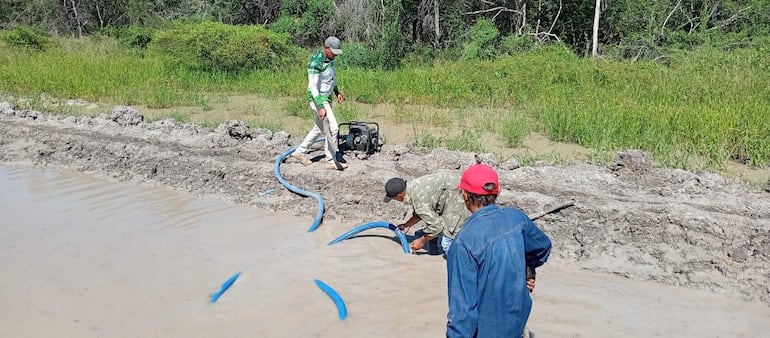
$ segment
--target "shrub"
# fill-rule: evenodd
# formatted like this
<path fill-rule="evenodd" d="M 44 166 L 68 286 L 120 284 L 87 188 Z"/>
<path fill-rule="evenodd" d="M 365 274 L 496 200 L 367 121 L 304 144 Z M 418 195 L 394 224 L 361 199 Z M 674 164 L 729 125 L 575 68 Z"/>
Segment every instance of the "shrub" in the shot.
<path fill-rule="evenodd" d="M 54 45 L 55 41 L 49 34 L 39 29 L 25 26 L 15 26 L 13 29 L 5 31 L 0 31 L 0 40 L 4 41 L 7 44 L 14 47 L 28 48 L 43 51 Z"/>
<path fill-rule="evenodd" d="M 501 40 L 499 50 L 501 54 L 512 55 L 520 52 L 524 52 L 533 49 L 535 45 L 535 41 L 533 37 L 528 35 L 508 35 Z"/>
<path fill-rule="evenodd" d="M 370 68 L 376 68 L 378 61 L 378 57 L 373 49 L 359 43 L 343 43 L 343 47 L 344 53 L 338 57 L 335 58 L 335 64 L 341 68 L 349 67 Z"/>
<path fill-rule="evenodd" d="M 294 37 L 296 33 L 300 26 L 299 23 L 300 18 L 292 16 L 283 15 L 279 17 L 273 22 L 269 26 L 269 28 L 274 31 L 280 33 L 288 34 L 290 36 Z"/>
<path fill-rule="evenodd" d="M 196 24 L 179 24 L 169 30 L 158 32 L 150 43 L 149 48 L 152 52 L 159 54 L 171 67 L 180 67 L 191 70 L 235 72 L 262 69 L 275 68 L 295 61 L 301 50 L 292 44 L 287 35 L 270 31 L 261 26 L 236 26 L 210 22 L 205 22 Z"/>
<path fill-rule="evenodd" d="M 675 31 L 666 36 L 669 44 L 669 48 L 678 49 L 683 49 L 688 50 L 698 46 L 702 45 L 706 42 L 704 34 L 696 33 L 691 34 L 686 32 L 680 31 Z"/>
<path fill-rule="evenodd" d="M 495 25 L 490 20 L 482 19 L 471 27 L 469 41 L 464 48 L 463 58 L 468 61 L 479 60 L 479 59 L 486 60 L 493 59 L 496 55 L 496 48 L 497 40 L 499 36 L 499 32 Z"/>
<path fill-rule="evenodd" d="M 378 66 L 382 69 L 389 70 L 398 69 L 401 65 L 401 60 L 406 52 L 406 47 L 405 40 L 402 35 L 398 23 L 391 23 L 385 30 L 383 41 L 380 45 L 377 52 L 378 59 Z"/>
<path fill-rule="evenodd" d="M 565 44 L 561 42 L 551 42 L 545 44 L 537 45 L 533 50 L 533 55 L 538 56 L 546 57 L 550 60 L 552 60 L 555 62 L 574 62 L 582 59 L 576 53 Z"/>
<path fill-rule="evenodd" d="M 274 31 L 288 34 L 299 44 L 307 47 L 312 46 L 321 45 L 326 37 L 335 34 L 333 16 L 331 14 L 335 12 L 335 6 L 332 0 L 288 0 L 282 2 L 282 8 L 279 17 L 270 27 Z"/>
<path fill-rule="evenodd" d="M 400 23 L 405 12 L 402 1 L 391 1 L 384 4 L 383 13 L 384 22 L 388 22 L 383 28 L 383 33 L 377 54 L 379 58 L 378 64 L 381 69 L 392 70 L 400 67 L 401 61 L 406 51 L 406 43 L 402 33 L 402 29 Z"/>
<path fill-rule="evenodd" d="M 432 65 L 437 56 L 436 51 L 432 48 L 426 45 L 422 44 L 414 44 L 402 59 L 402 64 L 409 66 L 428 66 Z"/>
<path fill-rule="evenodd" d="M 131 48 L 142 49 L 146 49 L 152 40 L 155 30 L 145 26 L 134 25 L 121 29 L 116 30 L 110 34 L 117 38 L 121 45 Z"/>

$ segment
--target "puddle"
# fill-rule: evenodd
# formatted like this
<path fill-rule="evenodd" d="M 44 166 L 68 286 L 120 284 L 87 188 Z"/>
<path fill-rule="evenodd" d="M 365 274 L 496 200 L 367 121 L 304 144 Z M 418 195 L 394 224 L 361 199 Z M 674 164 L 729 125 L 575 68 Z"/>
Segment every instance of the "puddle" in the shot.
<path fill-rule="evenodd" d="M 399 244 L 381 237 L 349 241 L 349 245 L 327 246 L 327 242 L 347 230 L 343 225 L 325 223 L 314 233 L 306 232 L 314 214 L 306 218 L 273 213 L 247 206 L 229 204 L 223 201 L 201 198 L 167 188 L 142 186 L 108 181 L 70 171 L 0 165 L 0 261 L 3 271 L 0 281 L 0 297 L 6 310 L 0 316 L 0 336 L 7 337 L 148 337 L 152 336 L 179 337 L 247 336 L 251 337 L 372 336 L 376 327 L 389 330 L 397 336 L 409 335 L 392 318 L 374 318 L 380 307 L 394 309 L 404 305 L 394 295 L 409 284 L 393 283 L 401 269 L 407 269 L 432 284 L 442 285 L 445 275 L 417 270 L 418 257 L 403 254 Z M 341 323 L 334 304 L 312 281 L 319 278 L 339 291 L 348 302 L 349 319 Z M 209 295 L 237 271 L 242 275 L 214 305 L 209 302 Z M 437 303 L 424 304 L 422 311 L 435 313 L 427 317 L 440 324 L 446 316 L 445 311 L 427 311 Z M 437 269 L 444 259 L 424 256 L 421 263 L 433 263 Z M 385 293 L 374 297 L 367 296 L 371 287 L 381 289 Z M 432 326 L 418 320 L 416 325 L 424 330 Z M 441 333 L 441 325 L 431 328 Z"/>
<path fill-rule="evenodd" d="M 313 217 L 295 217 L 193 196 L 180 191 L 108 181 L 69 171 L 4 164 L 0 168 L 0 296 L 4 309 L 0 314 L 0 337 L 389 337 L 432 337 L 444 335 L 446 316 L 446 276 L 444 260 L 437 256 L 403 254 L 399 244 L 390 240 L 386 229 L 373 229 L 370 236 L 359 236 L 328 247 L 327 242 L 350 228 L 339 224 L 325 223 L 314 233 L 305 232 Z M 555 263 L 540 269 L 529 328 L 542 337 L 758 336 L 770 329 L 770 309 L 762 304 L 740 302 L 720 295 L 572 269 Z M 316 277 L 335 288 L 346 301 L 349 317 L 341 322 L 332 301 L 312 283 Z M 209 295 L 237 271 L 242 275 L 215 304 L 209 303 Z"/>

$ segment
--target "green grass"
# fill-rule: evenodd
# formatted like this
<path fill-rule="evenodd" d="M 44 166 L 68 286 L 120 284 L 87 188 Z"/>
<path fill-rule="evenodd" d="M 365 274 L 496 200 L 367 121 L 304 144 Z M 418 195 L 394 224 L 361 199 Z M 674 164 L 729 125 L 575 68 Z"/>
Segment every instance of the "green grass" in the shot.
<path fill-rule="evenodd" d="M 416 145 L 427 148 L 438 148 L 441 144 L 441 139 L 438 137 L 430 133 L 423 133 L 417 136 Z"/>
<path fill-rule="evenodd" d="M 309 105 L 308 100 L 305 96 L 301 96 L 287 101 L 285 105 L 284 103 L 283 110 L 289 114 L 287 115 L 300 117 L 306 119 L 311 119 L 315 117 Z"/>
<path fill-rule="evenodd" d="M 189 115 L 186 114 L 181 112 L 173 112 L 169 117 L 176 121 L 182 123 L 190 122 L 190 118 Z"/>
<path fill-rule="evenodd" d="M 530 133 L 532 126 L 532 122 L 525 116 L 518 115 L 514 113 L 509 113 L 499 124 L 499 133 L 508 147 L 518 147 L 522 145 L 525 139 Z"/>
<path fill-rule="evenodd" d="M 555 140 L 579 143 L 589 148 L 604 149 L 638 148 L 653 152 L 659 162 L 666 166 L 685 167 L 694 160 L 702 159 L 707 167 L 719 167 L 727 158 L 738 156 L 744 158 L 747 163 L 757 166 L 767 166 L 770 162 L 770 153 L 767 148 L 770 143 L 770 109 L 768 102 L 770 79 L 766 73 L 758 73 L 748 65 L 759 57 L 745 50 L 729 54 L 705 49 L 685 63 L 667 68 L 659 65 L 609 64 L 581 59 L 581 71 L 566 72 L 578 85 L 572 85 L 553 91 L 550 100 L 541 105 L 539 114 L 545 125 L 545 129 Z"/>
<path fill-rule="evenodd" d="M 356 106 L 348 104 L 337 104 L 333 106 L 334 114 L 338 123 L 348 122 L 358 120 L 360 113 L 356 107 Z"/>
<path fill-rule="evenodd" d="M 463 131 L 460 135 L 453 137 L 448 138 L 446 141 L 446 145 L 447 149 L 452 150 L 464 151 L 469 152 L 483 152 L 484 150 L 479 133 L 474 131 Z"/>
<path fill-rule="evenodd" d="M 198 125 L 209 130 L 213 130 L 219 127 L 224 121 L 220 120 L 204 120 L 200 122 L 199 121 Z"/>
<path fill-rule="evenodd" d="M 555 152 L 551 152 L 546 154 L 538 155 L 525 154 L 517 157 L 521 166 L 533 166 L 538 165 L 543 163 L 547 164 L 556 165 L 560 165 L 564 166 L 573 164 L 573 161 L 571 159 L 565 158 Z"/>
<path fill-rule="evenodd" d="M 270 130 L 270 131 L 275 132 L 281 131 L 283 127 L 281 123 L 273 121 L 258 121 L 254 123 L 253 122 L 253 127 L 258 128 Z"/>
<path fill-rule="evenodd" d="M 472 151 L 483 151 L 479 134 L 493 132 L 510 147 L 519 146 L 530 131 L 544 132 L 555 141 L 573 142 L 599 151 L 608 151 L 635 148 L 652 152 L 658 164 L 671 167 L 689 168 L 696 166 L 719 168 L 731 159 L 760 167 L 770 166 L 770 59 L 761 50 L 745 49 L 729 52 L 707 48 L 671 55 L 667 64 L 644 62 L 635 63 L 582 59 L 559 47 L 544 47 L 531 52 L 491 61 L 471 62 L 436 60 L 432 66 L 410 66 L 394 71 L 350 68 L 338 70 L 341 90 L 354 102 L 395 104 L 395 109 L 388 118 L 397 123 L 427 125 L 461 131 L 440 136 L 415 130 L 415 140 L 420 145 Z M 258 71 L 246 74 L 183 72 L 166 69 L 158 59 L 121 50 L 117 45 L 104 38 L 99 44 L 83 40 L 63 40 L 60 47 L 41 52 L 18 50 L 0 45 L 0 95 L 22 97 L 82 98 L 89 101 L 129 105 L 144 105 L 154 108 L 193 106 L 206 110 L 229 95 L 255 95 L 292 97 L 277 116 L 312 118 L 305 96 L 306 76 L 303 64 L 280 71 Z M 335 105 L 338 121 L 356 120 L 361 115 L 355 105 Z M 281 124 L 265 120 L 260 122 L 272 130 Z"/>
<path fill-rule="evenodd" d="M 282 107 L 288 116 L 296 116 L 308 120 L 312 120 L 315 118 L 315 114 L 310 108 L 308 100 L 306 96 L 301 96 L 287 101 Z M 360 114 L 358 109 L 355 105 L 347 104 L 341 104 L 333 103 L 332 108 L 338 123 L 353 121 L 358 119 Z"/>

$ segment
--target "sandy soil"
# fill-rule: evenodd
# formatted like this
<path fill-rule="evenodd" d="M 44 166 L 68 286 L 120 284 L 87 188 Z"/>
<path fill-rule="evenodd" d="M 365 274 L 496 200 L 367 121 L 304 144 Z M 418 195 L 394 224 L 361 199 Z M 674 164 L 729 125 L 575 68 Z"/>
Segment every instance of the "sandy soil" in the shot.
<path fill-rule="evenodd" d="M 636 151 L 618 153 L 615 163 L 607 167 L 584 164 L 562 167 L 545 164 L 532 167 L 520 167 L 513 161 L 498 164 L 490 155 L 480 154 L 481 159 L 498 168 L 505 189 L 500 196 L 500 204 L 518 206 L 531 214 L 571 200 L 575 206 L 542 218 L 537 223 L 553 238 L 555 246 L 551 263 L 555 266 L 568 266 L 667 285 L 701 290 L 743 301 L 770 303 L 770 194 L 714 174 L 652 168 L 649 155 Z M 317 206 L 313 199 L 302 198 L 282 188 L 273 175 L 275 157 L 300 140 L 287 134 L 248 128 L 240 121 L 228 121 L 212 133 L 192 124 L 179 124 L 171 120 L 146 123 L 136 110 L 117 106 L 112 114 L 90 117 L 66 117 L 15 109 L 9 104 L 0 102 L 0 162 L 31 161 L 38 165 L 67 167 L 113 179 L 145 184 L 160 184 L 182 190 L 298 216 L 311 217 Z M 407 211 L 398 203 L 382 204 L 383 182 L 394 175 L 409 178 L 437 170 L 460 171 L 474 162 L 474 154 L 449 151 L 442 149 L 429 150 L 389 144 L 365 161 L 348 156 L 350 168 L 342 172 L 326 171 L 319 162 L 307 167 L 289 161 L 280 167 L 284 177 L 294 185 L 323 194 L 327 207 L 325 220 L 318 232 L 328 231 L 328 224 L 338 224 L 343 228 L 375 220 L 401 221 Z M 272 194 L 259 194 L 274 188 Z"/>
<path fill-rule="evenodd" d="M 387 230 L 375 229 L 330 247 L 326 243 L 348 228 L 332 220 L 314 233 L 305 232 L 310 217 L 297 217 L 195 196 L 161 187 L 148 187 L 93 178 L 73 171 L 5 164 L 0 167 L 0 210 L 4 215 L 0 233 L 0 263 L 3 269 L 0 287 L 4 310 L 0 314 L 0 337 L 442 337 L 446 313 L 445 262 L 440 256 L 404 255 Z M 770 330 L 770 308 L 761 303 L 748 303 L 712 293 L 577 269 L 563 264 L 549 264 L 540 271 L 529 328 L 538 337 L 759 337 Z M 345 299 L 349 316 L 340 322 L 332 301 L 312 283 L 318 277 L 334 287 Z M 242 275 L 216 303 L 211 305 L 208 295 L 237 270 Z"/>

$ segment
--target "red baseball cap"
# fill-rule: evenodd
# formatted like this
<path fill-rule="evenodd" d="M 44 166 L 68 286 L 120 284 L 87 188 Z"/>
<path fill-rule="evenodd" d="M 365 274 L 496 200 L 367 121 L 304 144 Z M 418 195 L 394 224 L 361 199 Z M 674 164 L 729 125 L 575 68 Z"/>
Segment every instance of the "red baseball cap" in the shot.
<path fill-rule="evenodd" d="M 464 171 L 458 188 L 468 192 L 480 195 L 489 195 L 498 194 L 500 189 L 498 175 L 494 169 L 484 164 L 477 164 L 471 166 Z"/>

